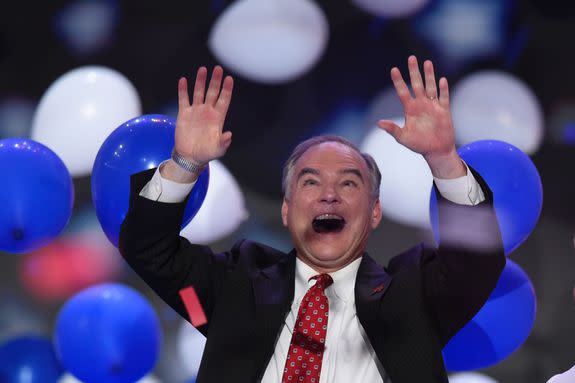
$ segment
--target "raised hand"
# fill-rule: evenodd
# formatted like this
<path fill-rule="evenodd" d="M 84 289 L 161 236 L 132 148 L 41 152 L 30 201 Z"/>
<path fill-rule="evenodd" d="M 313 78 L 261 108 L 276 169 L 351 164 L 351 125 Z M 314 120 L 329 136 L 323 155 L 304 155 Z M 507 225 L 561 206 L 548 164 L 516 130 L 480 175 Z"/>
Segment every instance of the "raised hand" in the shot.
<path fill-rule="evenodd" d="M 178 86 L 178 97 L 179 109 L 177 119 L 175 135 L 175 148 L 177 152 L 189 160 L 198 164 L 205 164 L 224 155 L 231 143 L 232 133 L 228 131 L 223 132 L 223 126 L 231 99 L 233 86 L 233 80 L 231 76 L 226 76 L 222 86 L 223 69 L 217 65 L 213 71 L 207 92 L 205 90 L 206 84 L 207 70 L 204 66 L 198 69 L 193 94 L 193 100 L 191 105 L 187 89 L 188 85 L 186 78 L 180 78 Z"/>
<path fill-rule="evenodd" d="M 441 178 L 455 178 L 466 174 L 466 169 L 456 151 L 452 121 L 449 102 L 449 92 L 447 80 L 443 77 L 439 82 L 439 93 L 438 93 L 432 61 L 424 61 L 425 86 L 423 82 L 416 57 L 411 55 L 408 60 L 408 67 L 414 96 L 413 98 L 398 68 L 394 67 L 391 71 L 391 77 L 398 96 L 404 108 L 405 124 L 403 129 L 390 120 L 379 120 L 378 125 L 394 137 L 401 144 L 413 151 L 422 154 L 427 161 L 434 175 Z"/>

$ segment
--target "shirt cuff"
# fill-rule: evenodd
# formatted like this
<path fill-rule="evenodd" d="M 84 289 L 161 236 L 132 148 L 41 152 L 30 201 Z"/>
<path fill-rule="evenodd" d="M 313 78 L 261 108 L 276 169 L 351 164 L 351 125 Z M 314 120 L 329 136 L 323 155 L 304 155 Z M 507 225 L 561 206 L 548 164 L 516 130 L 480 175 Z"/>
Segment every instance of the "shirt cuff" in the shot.
<path fill-rule="evenodd" d="M 143 188 L 139 194 L 141 196 L 148 199 L 160 202 L 169 203 L 178 203 L 183 202 L 190 192 L 195 184 L 195 182 L 189 183 L 178 183 L 162 177 L 159 170 L 162 165 L 169 160 L 166 160 L 158 166 L 152 178 Z"/>
<path fill-rule="evenodd" d="M 466 164 L 464 162 L 467 172 L 468 173 L 464 176 L 452 179 L 442 179 L 434 177 L 435 183 L 441 195 L 448 200 L 457 204 L 473 206 L 483 202 L 485 198 L 483 191 Z"/>

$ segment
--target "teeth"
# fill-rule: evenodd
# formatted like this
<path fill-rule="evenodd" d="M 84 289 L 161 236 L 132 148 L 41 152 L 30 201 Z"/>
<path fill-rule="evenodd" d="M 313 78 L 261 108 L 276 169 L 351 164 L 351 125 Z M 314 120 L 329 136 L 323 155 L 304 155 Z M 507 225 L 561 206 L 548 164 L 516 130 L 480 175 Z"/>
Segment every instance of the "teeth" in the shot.
<path fill-rule="evenodd" d="M 318 216 L 314 219 L 318 220 L 331 219 L 336 219 L 343 220 L 343 217 L 339 216 L 340 215 L 330 214 L 323 214 Z"/>

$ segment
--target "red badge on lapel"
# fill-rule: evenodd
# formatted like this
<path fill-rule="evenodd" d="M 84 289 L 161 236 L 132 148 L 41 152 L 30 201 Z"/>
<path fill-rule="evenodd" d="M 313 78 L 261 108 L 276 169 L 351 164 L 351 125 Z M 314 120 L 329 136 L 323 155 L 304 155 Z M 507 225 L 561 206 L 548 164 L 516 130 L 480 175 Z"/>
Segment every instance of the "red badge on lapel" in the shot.
<path fill-rule="evenodd" d="M 373 287 L 372 294 L 374 294 L 380 292 L 385 289 L 385 283 L 384 285 L 383 283 L 379 285 L 374 288 Z"/>

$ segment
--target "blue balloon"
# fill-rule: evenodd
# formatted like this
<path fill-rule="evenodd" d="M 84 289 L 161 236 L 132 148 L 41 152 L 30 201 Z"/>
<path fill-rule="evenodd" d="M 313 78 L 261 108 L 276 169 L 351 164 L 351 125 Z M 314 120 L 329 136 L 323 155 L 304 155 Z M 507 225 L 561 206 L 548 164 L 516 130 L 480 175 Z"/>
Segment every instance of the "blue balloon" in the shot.
<path fill-rule="evenodd" d="M 534 324 L 536 313 L 536 299 L 533 285 L 524 271 L 515 263 L 508 258 L 506 265 L 496 287 L 483 307 L 468 324 L 457 333 L 443 349 L 443 354 L 447 369 L 451 371 L 468 371 L 491 366 L 505 359 L 522 345 L 529 335 Z"/>
<path fill-rule="evenodd" d="M 71 177 L 64 163 L 55 153 L 45 146 L 33 140 L 21 138 L 0 139 L 0 171 L 3 181 L 0 191 L 0 199 L 2 206 L 0 213 L 0 251 L 12 253 L 24 253 L 33 251 L 47 244 L 60 234 L 68 222 L 72 212 L 74 196 L 74 190 Z"/>
<path fill-rule="evenodd" d="M 479 172 L 493 193 L 494 206 L 500 229 L 506 255 L 508 255 L 524 242 L 533 230 L 539 218 L 542 207 L 543 194 L 541 179 L 535 166 L 529 156 L 516 147 L 508 143 L 495 140 L 481 140 L 465 145 L 458 149 L 458 153 L 465 162 Z M 432 227 L 436 241 L 440 243 L 438 224 L 437 200 L 434 189 L 432 188 L 430 202 L 430 214 Z"/>
<path fill-rule="evenodd" d="M 10 340 L 0 346 L 0 382 L 5 383 L 56 383 L 63 374 L 64 370 L 63 366 L 59 363 L 54 350 L 52 342 L 49 338 L 29 335 L 27 336 L 22 336 Z"/>
<path fill-rule="evenodd" d="M 170 158 L 172 149 L 174 145 L 175 119 L 162 115 L 144 115 L 128 121 L 121 125 L 111 133 L 100 148 L 94 163 L 91 179 L 92 198 L 99 221 L 110 242 L 117 247 L 120 227 L 128 211 L 130 190 L 130 176 L 135 173 L 156 167 L 165 160 Z M 200 208 L 206 195 L 209 179 L 209 166 L 199 176 L 190 194 L 186 208 L 182 228 L 188 224 Z"/>
<path fill-rule="evenodd" d="M 133 383 L 149 373 L 153 368 L 158 358 L 162 335 L 159 320 L 153 308 L 143 296 L 132 288 L 119 284 L 102 284 L 83 290 L 67 301 L 58 314 L 56 322 L 54 340 L 56 351 L 64 367 L 75 376 L 85 383 L 105 382 L 110 383 Z"/>

